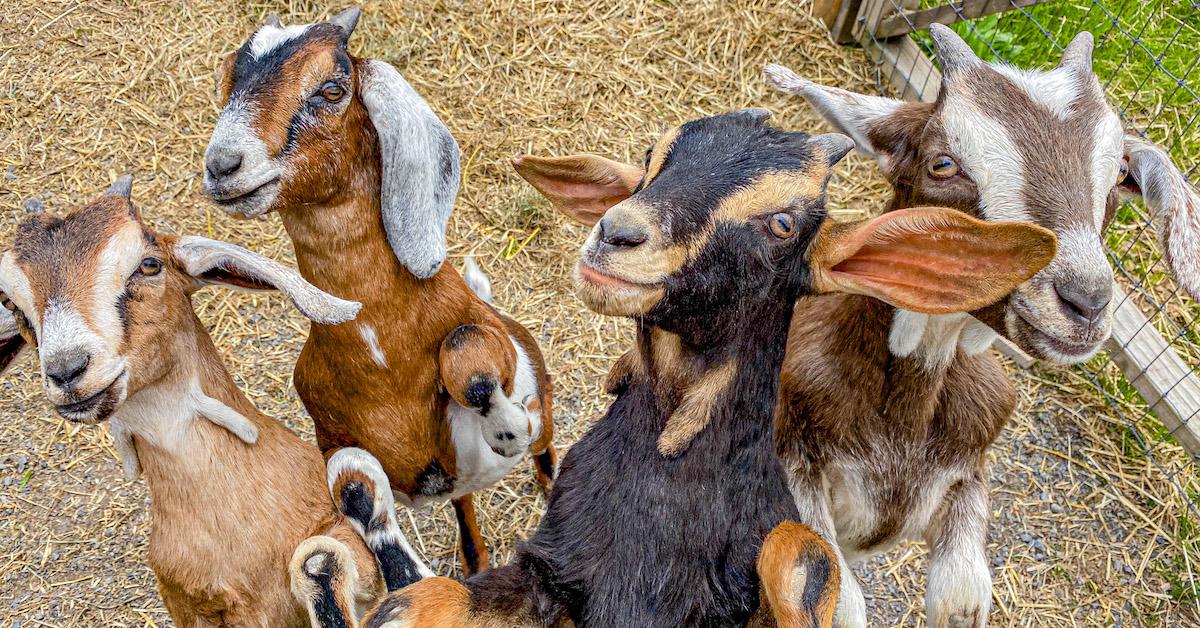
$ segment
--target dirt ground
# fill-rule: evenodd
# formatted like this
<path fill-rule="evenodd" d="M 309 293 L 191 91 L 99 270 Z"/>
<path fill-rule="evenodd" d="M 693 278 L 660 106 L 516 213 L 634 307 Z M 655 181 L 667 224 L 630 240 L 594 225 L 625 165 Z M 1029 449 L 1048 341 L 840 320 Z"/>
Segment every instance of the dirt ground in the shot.
<path fill-rule="evenodd" d="M 630 344 L 629 324 L 591 314 L 572 294 L 568 272 L 586 231 L 556 216 L 509 168 L 506 158 L 521 153 L 593 152 L 635 159 L 660 129 L 695 116 L 746 106 L 768 106 L 789 129 L 825 130 L 803 104 L 767 89 L 759 71 L 766 62 L 783 61 L 812 78 L 851 89 L 873 90 L 870 65 L 860 51 L 830 45 L 803 0 L 548 2 L 540 0 L 368 2 L 353 43 L 354 51 L 393 62 L 442 116 L 463 147 L 464 187 L 450 229 L 452 264 L 473 253 L 493 280 L 498 303 L 536 333 L 557 385 L 557 445 L 565 451 L 608 403 L 598 386 L 612 361 Z M 62 213 L 96 195 L 121 173 L 135 175 L 134 198 L 156 228 L 230 240 L 284 261 L 293 256 L 278 218 L 238 222 L 208 204 L 200 192 L 202 155 L 217 114 L 212 92 L 217 61 L 250 34 L 267 12 L 279 12 L 286 23 L 308 22 L 344 7 L 306 2 L 88 2 L 7 0 L 0 18 L 0 239 L 11 237 L 25 199 L 35 197 Z M 990 547 L 995 585 L 993 626 L 1181 625 L 1197 623 L 1194 529 L 1177 483 L 1196 494 L 1194 466 L 1176 447 L 1159 446 L 1154 461 L 1128 445 L 1122 425 L 1076 371 L 1014 371 L 1023 395 L 1017 414 L 995 449 L 991 470 L 993 497 Z M 73 425 L 57 418 L 42 396 L 36 365 L 27 357 L 0 380 L 0 626 L 170 626 L 146 564 L 147 496 L 143 482 L 123 480 L 106 429 Z M 194 300 L 240 386 L 263 411 L 311 438 L 311 425 L 291 387 L 291 370 L 306 332 L 304 320 L 275 295 L 250 295 L 207 289 Z M 874 625 L 923 625 L 924 548 L 910 544 L 859 568 Z M 499 486 L 476 496 L 482 525 L 497 564 L 536 525 L 544 504 L 526 463 Z M 439 574 L 458 574 L 452 510 L 441 506 L 400 513 L 411 539 Z M 830 204 L 853 216 L 879 207 L 886 197 L 873 165 L 855 156 L 838 169 Z"/>

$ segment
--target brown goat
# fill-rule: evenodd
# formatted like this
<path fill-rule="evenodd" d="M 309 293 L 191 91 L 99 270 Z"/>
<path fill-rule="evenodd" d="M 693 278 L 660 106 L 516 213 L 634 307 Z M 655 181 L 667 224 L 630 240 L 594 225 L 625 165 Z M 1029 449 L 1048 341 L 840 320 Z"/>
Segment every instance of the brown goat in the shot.
<path fill-rule="evenodd" d="M 359 301 L 364 305 L 353 325 L 313 328 L 295 369 L 295 385 L 316 426 L 318 444 L 327 454 L 342 446 L 362 446 L 381 461 L 398 495 L 411 504 L 451 498 L 460 524 L 463 570 L 470 575 L 487 567 L 487 551 L 476 521 L 471 494 L 500 480 L 531 449 L 541 486 L 551 486 L 555 464 L 550 380 L 537 344 L 527 330 L 492 307 L 489 281 L 469 263 L 466 280 L 445 264 L 444 232 L 460 179 L 458 145 L 428 105 L 390 64 L 348 55 L 347 42 L 358 20 L 359 9 L 349 9 L 328 22 L 284 27 L 273 18 L 223 61 L 218 90 L 224 108 L 207 150 L 205 189 L 224 210 L 240 216 L 256 216 L 278 210 L 291 238 L 301 273 L 318 287 Z"/>
<path fill-rule="evenodd" d="M 852 147 L 847 137 L 786 132 L 766 124 L 766 111 L 748 110 L 695 120 L 667 132 L 648 152 L 645 166 L 637 168 L 586 155 L 550 159 L 526 157 L 515 162 L 520 173 L 568 213 L 583 207 L 606 213 L 591 233 L 576 269 L 577 292 L 587 306 L 601 314 L 633 318 L 639 327 L 633 365 L 607 414 L 568 452 L 539 528 L 518 550 L 513 562 L 460 583 L 446 578 L 426 579 L 390 595 L 365 619 L 365 626 L 673 626 L 742 625 L 827 626 L 832 622 L 840 574 L 832 548 L 794 518 L 799 517 L 775 448 L 773 425 L 781 367 L 795 300 L 805 294 L 846 291 L 880 297 L 898 306 L 932 314 L 981 307 L 1000 298 L 1041 269 L 1054 255 L 1054 234 L 1034 225 L 985 223 L 949 209 L 929 208 L 899 212 L 850 226 L 825 222 L 824 191 L 831 167 Z"/>
<path fill-rule="evenodd" d="M 347 611 L 357 614 L 384 592 L 384 579 L 371 549 L 355 530 L 376 519 L 367 537 L 383 554 L 412 555 L 393 518 L 387 519 L 390 501 L 363 501 L 362 495 L 389 491 L 380 465 L 362 450 L 344 449 L 326 465 L 317 449 L 262 413 L 238 390 L 190 303 L 190 295 L 205 284 L 280 290 L 315 324 L 335 325 L 353 318 L 359 306 L 319 291 L 290 269 L 239 247 L 202 238 L 157 234 L 146 227 L 129 199 L 130 181 L 122 178 L 107 194 L 62 219 L 39 212 L 20 224 L 11 248 L 0 257 L 0 297 L 7 309 L 0 319 L 0 363 L 8 363 L 27 344 L 37 348 L 47 396 L 62 417 L 87 425 L 109 420 L 115 445 L 129 476 L 144 475 L 152 499 L 149 556 L 165 606 L 177 626 L 307 626 L 311 620 L 289 592 L 287 561 L 300 543 L 312 535 L 328 535 L 342 543 L 355 570 L 356 595 L 345 600 Z M 390 564 L 388 584 L 396 588 L 430 572 L 409 560 Z M 335 487 L 340 507 L 362 519 L 347 520 L 331 500 L 326 481 Z"/>
<path fill-rule="evenodd" d="M 782 377 L 778 440 L 803 520 L 835 542 L 850 563 L 877 554 L 906 539 L 923 539 L 931 549 L 926 605 L 931 626 L 984 626 L 988 619 L 992 585 L 985 550 L 989 511 L 985 471 L 986 453 L 1015 408 L 1016 392 L 995 356 L 986 350 L 1000 333 L 1036 357 L 1070 365 L 1090 358 L 1110 335 L 1112 275 L 1100 239 L 1124 192 L 1147 191 L 1146 198 L 1162 234 L 1168 261 L 1183 286 L 1195 295 L 1200 274 L 1200 201 L 1162 151 L 1125 135 L 1091 68 L 1092 36 L 1078 34 L 1053 70 L 1037 71 L 983 63 L 952 30 L 936 24 L 931 30 L 946 77 L 936 103 L 909 103 L 816 85 L 779 66 L 767 67 L 767 75 L 781 90 L 804 96 L 832 125 L 856 138 L 859 150 L 875 156 L 895 190 L 889 210 L 928 204 L 946 205 L 985 220 L 1028 220 L 1056 232 L 1060 251 L 1047 267 L 995 305 L 969 313 L 931 317 L 857 296 L 834 296 L 798 302 Z M 865 601 L 851 570 L 846 568 L 838 614 L 840 626 L 866 626 Z"/>

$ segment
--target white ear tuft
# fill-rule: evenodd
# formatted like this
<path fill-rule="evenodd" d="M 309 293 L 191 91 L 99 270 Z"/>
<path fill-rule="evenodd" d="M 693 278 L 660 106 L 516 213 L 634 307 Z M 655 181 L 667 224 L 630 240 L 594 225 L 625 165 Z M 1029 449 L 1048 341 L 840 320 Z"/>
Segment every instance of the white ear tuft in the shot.
<path fill-rule="evenodd" d="M 361 98 L 377 131 L 380 143 L 382 167 L 381 180 L 381 208 L 385 230 L 390 245 L 399 261 L 419 279 L 430 278 L 438 272 L 446 258 L 445 230 L 455 202 L 460 179 L 459 148 L 452 135 L 428 105 L 393 66 L 373 59 L 360 81 Z"/>
<path fill-rule="evenodd" d="M 360 303 L 344 300 L 324 292 L 308 282 L 294 269 L 235 245 L 194 236 L 180 236 L 171 251 L 181 268 L 201 285 L 217 284 L 251 290 L 278 290 L 287 296 L 306 317 L 317 323 L 336 324 L 354 319 L 361 307 Z"/>

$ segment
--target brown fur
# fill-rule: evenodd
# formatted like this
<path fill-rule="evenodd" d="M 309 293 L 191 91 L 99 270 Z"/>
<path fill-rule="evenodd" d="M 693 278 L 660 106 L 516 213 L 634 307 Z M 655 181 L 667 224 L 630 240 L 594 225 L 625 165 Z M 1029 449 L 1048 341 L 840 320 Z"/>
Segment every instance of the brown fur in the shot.
<path fill-rule="evenodd" d="M 536 366 L 539 395 L 530 405 L 541 409 L 541 435 L 531 451 L 554 460 L 551 383 L 532 335 L 479 299 L 448 263 L 429 279 L 420 280 L 399 263 L 385 236 L 380 207 L 381 145 L 360 93 L 349 97 L 343 113 L 324 115 L 311 142 L 306 135 L 287 145 L 292 115 L 335 68 L 338 47 L 345 45 L 339 30 L 320 23 L 278 68 L 279 79 L 255 98 L 253 128 L 273 157 L 286 149 L 290 168 L 275 205 L 291 238 L 301 274 L 320 289 L 364 304 L 354 324 L 336 326 L 314 325 L 293 373 L 297 391 L 315 422 L 318 445 L 327 456 L 343 445 L 362 447 L 378 458 L 395 489 L 415 499 L 443 496 L 453 490 L 458 467 L 446 408 L 451 399 L 465 406 L 467 387 L 476 377 L 497 377 L 505 392 L 511 392 L 516 353 L 508 336 L 515 338 Z M 448 347 L 444 342 L 461 326 L 474 326 L 479 339 L 461 347 Z M 475 536 L 482 555 L 471 563 L 486 568 L 486 555 L 472 508 L 463 532 Z M 359 330 L 373 328 L 387 367 L 376 363 Z M 369 69 L 368 60 L 351 56 L 351 84 L 360 86 Z M 434 487 L 421 487 L 420 480 L 430 468 L 446 476 Z M 226 100 L 230 95 L 232 81 L 227 70 L 220 80 Z M 553 480 L 535 463 L 543 487 Z"/>
<path fill-rule="evenodd" d="M 757 570 L 762 581 L 763 597 L 779 627 L 800 627 L 831 626 L 839 592 L 840 568 L 832 547 L 823 539 L 806 526 L 793 522 L 785 522 L 773 529 L 765 539 L 759 556 Z M 816 599 L 810 598 L 813 591 L 818 593 Z"/>

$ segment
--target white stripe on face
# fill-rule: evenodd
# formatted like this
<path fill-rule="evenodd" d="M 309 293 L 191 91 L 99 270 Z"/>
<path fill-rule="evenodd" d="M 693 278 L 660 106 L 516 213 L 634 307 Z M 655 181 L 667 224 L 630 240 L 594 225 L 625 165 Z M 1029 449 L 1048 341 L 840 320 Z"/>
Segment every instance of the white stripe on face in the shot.
<path fill-rule="evenodd" d="M 283 44 L 304 34 L 311 25 L 304 24 L 302 25 L 293 25 L 281 28 L 269 25 L 264 26 L 255 33 L 250 42 L 250 52 L 258 60 Z"/>
<path fill-rule="evenodd" d="M 34 306 L 32 291 L 27 277 L 16 262 L 15 252 L 8 251 L 0 259 L 0 290 L 8 296 L 27 318 L 30 325 L 36 330 L 40 327 L 41 316 Z"/>
<path fill-rule="evenodd" d="M 1115 184 L 1124 152 L 1124 131 L 1119 117 L 1108 109 L 1095 126 L 1091 159 L 1092 204 L 1097 232 L 1102 229 L 1109 194 Z"/>
<path fill-rule="evenodd" d="M 1072 105 L 1080 95 L 1080 82 L 1078 73 L 1072 69 L 1057 69 L 1049 71 L 1025 70 L 1005 65 L 992 65 L 994 69 L 1007 78 L 1033 100 L 1046 107 L 1061 120 L 1067 118 L 1072 110 Z"/>
<path fill-rule="evenodd" d="M 1025 183 L 1022 174 L 1024 166 L 1023 156 L 1012 141 L 1006 129 L 996 120 L 978 108 L 970 98 L 950 93 L 946 96 L 942 113 L 942 122 L 951 151 L 958 156 L 960 167 L 977 186 L 980 197 L 980 209 L 983 219 L 993 221 L 1029 221 L 1030 217 L 1025 209 L 1023 193 Z"/>
<path fill-rule="evenodd" d="M 94 284 L 92 288 L 91 326 L 104 341 L 109 350 L 114 353 L 118 350 L 123 336 L 123 327 L 117 307 L 117 303 L 124 292 L 127 280 L 139 265 L 146 245 L 140 226 L 130 221 L 113 235 L 98 257 Z"/>

